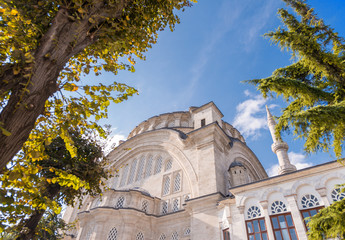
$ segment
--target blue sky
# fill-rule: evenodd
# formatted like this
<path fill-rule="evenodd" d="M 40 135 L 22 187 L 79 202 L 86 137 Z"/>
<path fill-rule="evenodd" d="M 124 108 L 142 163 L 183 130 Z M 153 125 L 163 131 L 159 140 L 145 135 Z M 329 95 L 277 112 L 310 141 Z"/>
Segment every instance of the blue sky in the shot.
<path fill-rule="evenodd" d="M 240 81 L 267 77 L 277 68 L 290 64 L 290 55 L 271 43 L 263 34 L 282 25 L 276 14 L 278 8 L 284 7 L 284 2 L 277 0 L 220 0 L 212 1 L 200 0 L 194 6 L 179 14 L 181 18 L 181 24 L 177 25 L 174 33 L 167 30 L 160 33 L 158 42 L 146 55 L 148 60 L 136 62 L 136 73 L 122 72 L 115 76 L 105 73 L 100 77 L 106 80 L 113 80 L 126 83 L 137 88 L 141 93 L 120 104 L 112 105 L 110 109 L 109 118 L 101 123 L 111 124 L 113 128 L 114 141 L 127 136 L 131 130 L 141 122 L 155 115 L 168 112 L 179 111 L 187 111 L 190 106 L 200 106 L 210 101 L 214 102 L 224 114 L 223 120 L 235 126 L 245 137 L 248 146 L 252 149 L 269 173 L 273 175 L 276 168 L 277 159 L 271 150 L 272 139 L 266 126 L 266 118 L 265 105 L 269 105 L 274 115 L 279 115 L 283 103 L 278 100 L 266 100 L 261 98 L 254 87 Z M 345 5 L 343 0 L 313 0 L 308 2 L 325 22 L 335 28 L 341 36 L 345 36 Z M 303 156 L 303 140 L 294 140 L 293 136 L 284 134 L 283 138 L 289 144 L 291 160 L 300 167 L 304 167 L 321 163 L 334 159 L 333 154 L 314 154 L 310 156 Z"/>

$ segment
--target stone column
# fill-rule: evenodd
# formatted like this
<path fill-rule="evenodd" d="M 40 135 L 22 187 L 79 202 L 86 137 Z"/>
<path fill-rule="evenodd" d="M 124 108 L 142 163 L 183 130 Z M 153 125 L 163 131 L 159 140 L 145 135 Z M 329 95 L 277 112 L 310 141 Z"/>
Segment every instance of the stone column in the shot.
<path fill-rule="evenodd" d="M 294 222 L 295 227 L 299 240 L 307 240 L 306 230 L 305 227 L 304 222 L 300 213 L 296 200 L 296 194 L 292 194 L 292 195 L 285 196 L 287 200 L 291 210 L 291 214 Z"/>
<path fill-rule="evenodd" d="M 330 203 L 327 197 L 327 191 L 325 187 L 317 189 L 316 189 L 320 195 L 323 201 L 325 207 L 331 206 L 330 205 Z"/>
<path fill-rule="evenodd" d="M 272 225 L 270 219 L 268 208 L 268 202 L 266 199 L 265 201 L 261 201 L 260 203 L 263 208 L 265 220 L 267 229 L 268 239 L 274 239 L 274 237 Z"/>

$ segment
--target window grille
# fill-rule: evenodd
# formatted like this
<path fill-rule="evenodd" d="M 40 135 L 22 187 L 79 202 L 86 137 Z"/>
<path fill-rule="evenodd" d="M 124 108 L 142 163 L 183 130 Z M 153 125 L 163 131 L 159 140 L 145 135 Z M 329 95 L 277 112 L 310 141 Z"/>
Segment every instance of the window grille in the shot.
<path fill-rule="evenodd" d="M 187 121 L 182 121 L 181 124 L 182 127 L 188 127 L 189 125 Z"/>
<path fill-rule="evenodd" d="M 120 184 L 120 187 L 124 186 L 126 182 L 129 169 L 129 165 L 126 165 L 123 170 L 122 176 Z"/>
<path fill-rule="evenodd" d="M 285 204 L 281 201 L 274 201 L 271 206 L 271 213 L 274 214 L 280 213 L 287 212 L 287 208 Z"/>
<path fill-rule="evenodd" d="M 150 175 L 151 177 L 152 171 L 153 157 L 150 155 L 148 158 L 146 166 L 145 177 L 146 178 L 148 178 Z"/>
<path fill-rule="evenodd" d="M 177 231 L 176 233 L 175 231 L 172 235 L 171 239 L 174 240 L 178 240 L 179 239 Z"/>
<path fill-rule="evenodd" d="M 163 196 L 169 194 L 170 192 L 170 178 L 169 176 L 165 176 L 164 178 L 163 189 Z"/>
<path fill-rule="evenodd" d="M 173 206 L 172 211 L 175 212 L 179 210 L 179 200 L 177 199 L 176 198 L 173 202 Z"/>
<path fill-rule="evenodd" d="M 310 194 L 307 194 L 303 196 L 301 200 L 302 208 L 303 209 L 311 208 L 315 207 L 320 206 L 319 200 L 314 195 Z"/>
<path fill-rule="evenodd" d="M 173 119 L 172 121 L 168 123 L 168 127 L 174 127 L 175 125 L 175 121 Z"/>
<path fill-rule="evenodd" d="M 147 212 L 148 208 L 148 201 L 144 200 L 142 203 L 142 210 L 143 212 Z"/>
<path fill-rule="evenodd" d="M 137 174 L 136 181 L 140 181 L 143 177 L 144 169 L 145 162 L 145 158 L 143 155 L 139 162 Z"/>
<path fill-rule="evenodd" d="M 165 234 L 161 234 L 159 238 L 159 240 L 166 240 L 166 235 Z"/>
<path fill-rule="evenodd" d="M 191 230 L 188 226 L 185 230 L 184 235 L 188 236 L 189 234 L 190 236 Z"/>
<path fill-rule="evenodd" d="M 165 167 L 165 171 L 167 171 L 171 169 L 172 167 L 172 161 L 170 160 L 169 159 L 166 163 Z"/>
<path fill-rule="evenodd" d="M 252 206 L 248 209 L 247 214 L 247 218 L 250 219 L 259 217 L 263 214 L 261 214 L 261 210 L 256 206 Z"/>
<path fill-rule="evenodd" d="M 113 179 L 113 183 L 112 186 L 115 190 L 116 189 L 119 179 L 119 175 L 117 174 L 116 174 Z"/>
<path fill-rule="evenodd" d="M 168 213 L 168 202 L 164 201 L 162 204 L 162 214 L 164 215 Z"/>
<path fill-rule="evenodd" d="M 179 173 L 178 172 L 175 176 L 174 183 L 174 192 L 180 191 L 181 189 L 181 174 Z"/>
<path fill-rule="evenodd" d="M 156 161 L 155 170 L 154 169 L 154 174 L 157 174 L 161 172 L 162 164 L 162 158 L 163 157 L 159 156 Z"/>
<path fill-rule="evenodd" d="M 119 198 L 116 204 L 115 208 L 123 208 L 125 199 L 124 196 L 123 196 L 119 197 Z"/>
<path fill-rule="evenodd" d="M 136 236 L 136 240 L 144 240 L 144 236 L 142 232 L 139 232 Z"/>
<path fill-rule="evenodd" d="M 332 200 L 335 201 L 333 202 L 339 201 L 345 198 L 345 192 L 342 192 L 342 188 L 335 188 L 331 193 Z"/>
<path fill-rule="evenodd" d="M 107 240 L 117 240 L 117 230 L 115 227 L 111 229 L 108 235 Z"/>
<path fill-rule="evenodd" d="M 132 162 L 129 176 L 128 180 L 128 184 L 134 183 L 133 182 L 135 173 L 137 164 L 137 159 L 134 159 L 136 160 L 132 160 L 134 161 Z"/>

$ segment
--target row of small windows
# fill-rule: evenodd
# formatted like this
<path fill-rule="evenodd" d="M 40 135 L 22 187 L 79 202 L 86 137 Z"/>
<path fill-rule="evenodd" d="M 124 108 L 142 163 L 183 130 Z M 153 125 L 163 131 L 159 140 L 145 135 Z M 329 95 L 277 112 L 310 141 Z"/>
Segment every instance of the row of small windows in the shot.
<path fill-rule="evenodd" d="M 275 201 L 270 205 L 271 210 L 271 214 L 270 218 L 276 240 L 298 240 L 293 220 L 291 215 L 288 211 L 286 205 L 281 201 Z M 268 240 L 267 229 L 265 220 L 259 207 L 257 206 L 250 206 L 247 211 L 247 219 L 246 223 L 247 235 L 249 240 L 258 240 L 256 239 L 264 240 Z M 305 194 L 301 199 L 301 213 L 304 219 L 305 225 L 307 229 L 307 222 L 306 218 L 313 216 L 322 208 L 318 199 L 315 195 L 311 194 Z M 332 191 L 332 197 L 333 201 L 338 201 L 344 199 L 345 195 L 340 188 L 337 188 Z"/>
<path fill-rule="evenodd" d="M 172 202 L 171 207 L 171 212 L 175 212 L 181 209 L 180 205 L 181 206 L 180 198 L 179 197 L 174 199 L 170 202 Z M 161 212 L 163 216 L 169 212 L 169 202 L 167 201 L 163 201 L 162 204 L 162 208 Z M 188 195 L 184 195 L 183 200 L 184 198 L 184 202 L 185 202 L 190 199 L 190 194 L 186 194 Z"/>
<path fill-rule="evenodd" d="M 138 159 L 134 159 L 131 163 L 123 167 L 121 178 L 119 186 L 120 187 L 131 184 L 134 182 L 137 182 L 147 178 L 154 174 L 156 175 L 162 171 L 163 161 L 163 157 L 159 156 L 154 160 L 153 156 L 149 155 L 148 157 L 142 156 L 138 163 Z M 164 172 L 172 169 L 173 161 L 169 159 L 164 162 Z M 113 188 L 116 188 L 120 177 L 114 177 Z"/>
<path fill-rule="evenodd" d="M 180 172 L 175 172 L 175 173 L 167 175 L 164 176 L 163 179 L 162 196 L 165 196 L 171 193 L 175 193 L 181 191 L 182 179 L 182 173 Z M 173 183 L 171 186 L 171 178 L 173 178 Z"/>

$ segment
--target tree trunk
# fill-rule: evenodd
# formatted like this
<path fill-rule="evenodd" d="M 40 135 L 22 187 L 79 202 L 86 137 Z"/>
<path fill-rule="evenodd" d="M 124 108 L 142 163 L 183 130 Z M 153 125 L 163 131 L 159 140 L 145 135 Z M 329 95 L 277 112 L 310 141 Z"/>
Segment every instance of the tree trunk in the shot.
<path fill-rule="evenodd" d="M 35 234 L 37 226 L 42 217 L 46 210 L 40 209 L 39 210 L 35 210 L 33 214 L 31 215 L 29 219 L 25 220 L 24 223 L 23 227 L 24 231 L 21 231 L 20 235 L 15 239 L 18 240 L 27 240 L 36 239 Z M 60 185 L 48 185 L 46 191 L 47 193 L 47 197 L 51 200 L 53 200 L 58 194 L 61 189 Z"/>
<path fill-rule="evenodd" d="M 31 65 L 32 73 L 30 80 L 22 76 L 18 77 L 12 71 L 6 71 L 0 78 L 0 83 L 7 82 L 3 80 L 16 79 L 16 86 L 11 91 L 11 95 L 7 104 L 0 113 L 0 126 L 10 132 L 11 136 L 6 136 L 0 131 L 0 174 L 4 172 L 7 164 L 21 148 L 28 138 L 31 131 L 35 126 L 36 120 L 44 110 L 46 101 L 62 86 L 57 86 L 57 80 L 60 73 L 71 57 L 79 53 L 91 44 L 97 40 L 97 33 L 92 34 L 90 30 L 101 24 L 104 18 L 100 18 L 94 23 L 89 23 L 89 17 L 97 14 L 101 15 L 103 10 L 107 7 L 103 1 L 97 1 L 89 12 L 89 14 L 79 21 L 71 21 L 68 17 L 68 11 L 62 8 L 58 11 L 48 31 L 44 34 L 36 51 L 33 53 L 34 61 Z M 116 11 L 116 17 L 121 17 L 124 7 L 131 0 L 121 0 Z M 25 89 L 20 83 L 26 83 L 29 82 Z"/>

